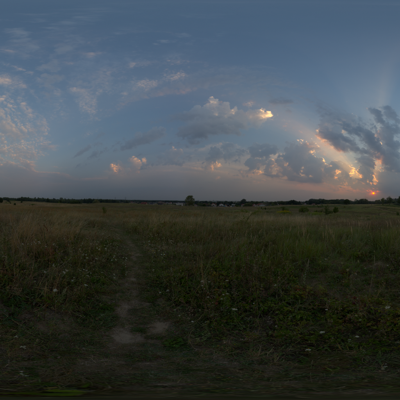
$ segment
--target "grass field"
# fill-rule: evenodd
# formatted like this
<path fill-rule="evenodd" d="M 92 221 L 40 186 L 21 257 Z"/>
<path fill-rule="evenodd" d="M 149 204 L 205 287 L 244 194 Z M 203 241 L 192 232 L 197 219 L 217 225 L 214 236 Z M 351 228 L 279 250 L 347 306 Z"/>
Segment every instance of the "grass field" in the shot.
<path fill-rule="evenodd" d="M 4 338 L 0 350 L 0 359 L 9 366 L 1 382 L 10 387 L 26 384 L 43 387 L 50 384 L 60 387 L 85 385 L 98 386 L 93 377 L 84 379 L 84 374 L 76 372 L 77 359 L 82 356 L 82 350 L 105 351 L 101 337 L 119 323 L 115 309 L 121 299 L 122 285 L 132 266 L 132 245 L 140 255 L 140 297 L 151 305 L 151 312 L 171 322 L 173 328 L 163 337 L 156 337 L 164 348 L 157 356 L 147 342 L 147 357 L 131 357 L 129 363 L 160 360 L 160 367 L 181 357 L 189 366 L 191 357 L 203 360 L 204 369 L 221 357 L 233 366 L 224 381 L 248 374 L 260 383 L 307 379 L 307 385 L 338 386 L 341 378 L 361 387 L 390 387 L 397 390 L 400 364 L 400 219 L 398 206 L 370 205 L 338 206 L 339 213 L 325 215 L 323 207 L 309 207 L 310 213 L 299 213 L 299 206 L 287 206 L 284 214 L 280 207 L 252 208 L 213 208 L 133 205 L 129 204 L 103 205 L 51 205 L 26 203 L 16 205 L 0 204 L 0 274 L 0 335 Z M 69 322 L 77 332 L 67 340 L 61 340 L 63 333 L 59 330 Z M 59 366 L 60 373 L 45 374 L 50 365 Z M 194 372 L 184 380 L 195 384 L 198 375 Z M 52 324 L 40 322 L 50 312 Z M 146 336 L 146 325 L 134 329 Z M 137 354 L 143 354 L 144 348 L 137 348 Z"/>

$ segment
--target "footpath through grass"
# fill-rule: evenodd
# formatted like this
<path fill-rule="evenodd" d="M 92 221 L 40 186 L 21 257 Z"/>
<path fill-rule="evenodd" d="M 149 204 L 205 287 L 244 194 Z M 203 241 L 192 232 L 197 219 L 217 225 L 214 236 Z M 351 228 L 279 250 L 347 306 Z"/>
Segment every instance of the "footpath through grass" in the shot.
<path fill-rule="evenodd" d="M 310 208 L 310 213 L 299 213 L 299 207 L 288 207 L 285 213 L 278 207 L 259 209 L 232 208 L 226 209 L 163 206 L 107 205 L 105 214 L 101 205 L 3 205 L 0 210 L 0 335 L 1 389 L 17 387 L 72 389 L 81 388 L 117 387 L 129 383 L 150 388 L 166 382 L 190 390 L 195 387 L 240 391 L 289 387 L 296 385 L 296 390 L 343 387 L 399 390 L 400 340 L 400 234 L 400 219 L 397 207 L 372 205 L 339 206 L 339 213 L 325 215 L 322 208 Z M 119 322 L 116 307 L 122 299 L 126 302 L 130 300 L 128 277 L 135 263 L 140 264 L 134 275 L 138 292 L 146 306 L 125 310 L 134 323 L 130 332 L 143 338 L 143 342 L 121 345 L 119 353 L 105 346 L 105 338 Z M 165 334 L 156 334 L 151 324 L 157 320 L 170 326 Z M 139 262 L 132 262 L 132 243 L 142 252 Z M 96 368 L 103 373 L 96 377 L 92 373 Z"/>

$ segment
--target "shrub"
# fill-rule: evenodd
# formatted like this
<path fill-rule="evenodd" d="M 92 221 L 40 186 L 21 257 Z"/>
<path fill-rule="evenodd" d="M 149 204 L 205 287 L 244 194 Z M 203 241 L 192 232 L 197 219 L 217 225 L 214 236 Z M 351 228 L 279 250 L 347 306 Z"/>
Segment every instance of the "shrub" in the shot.
<path fill-rule="evenodd" d="M 338 213 L 339 211 L 338 207 L 334 207 L 333 209 L 333 213 Z"/>
<path fill-rule="evenodd" d="M 309 212 L 309 210 L 306 206 L 302 206 L 301 208 L 300 206 L 299 212 L 303 213 L 308 212 Z"/>
<path fill-rule="evenodd" d="M 324 210 L 325 215 L 331 214 L 332 212 L 329 207 L 330 206 L 326 206 L 325 205 Z"/>

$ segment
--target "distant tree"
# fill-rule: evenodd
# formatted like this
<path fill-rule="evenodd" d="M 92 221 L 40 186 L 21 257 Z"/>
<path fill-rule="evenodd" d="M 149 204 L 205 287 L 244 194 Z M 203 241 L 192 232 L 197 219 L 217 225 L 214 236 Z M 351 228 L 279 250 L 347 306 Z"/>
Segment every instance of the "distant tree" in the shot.
<path fill-rule="evenodd" d="M 389 195 L 386 200 L 388 204 L 389 202 L 389 204 L 393 203 L 393 200 Z"/>
<path fill-rule="evenodd" d="M 192 195 L 188 195 L 190 196 L 187 196 L 185 200 L 185 204 L 188 206 L 193 206 L 195 202 L 195 200 L 193 196 Z"/>
<path fill-rule="evenodd" d="M 385 203 L 385 199 L 383 197 L 381 200 L 382 205 L 383 204 Z"/>
<path fill-rule="evenodd" d="M 349 205 L 350 204 L 350 200 L 349 199 L 345 199 L 343 203 L 346 205 Z"/>

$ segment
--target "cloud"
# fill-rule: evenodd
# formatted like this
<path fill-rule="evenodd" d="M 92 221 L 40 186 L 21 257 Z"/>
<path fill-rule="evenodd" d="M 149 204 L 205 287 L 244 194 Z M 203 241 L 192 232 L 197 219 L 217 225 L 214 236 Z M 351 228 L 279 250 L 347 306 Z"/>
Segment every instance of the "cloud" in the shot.
<path fill-rule="evenodd" d="M 131 156 L 129 160 L 129 164 L 128 166 L 124 165 L 120 165 L 119 163 L 112 163 L 110 164 L 110 168 L 114 174 L 125 176 L 130 174 L 133 172 L 137 173 L 138 172 L 144 167 L 148 160 L 144 157 L 141 159 L 135 156 Z"/>
<path fill-rule="evenodd" d="M 2 85 L 8 87 L 12 89 L 19 88 L 24 89 L 22 88 L 26 88 L 26 84 L 22 83 L 20 79 L 6 75 L 0 75 L 0 85 Z"/>
<path fill-rule="evenodd" d="M 223 143 L 216 146 L 211 146 L 205 159 L 206 169 L 215 169 L 223 165 L 219 161 L 239 163 L 242 157 L 248 153 L 247 150 L 233 143 Z"/>
<path fill-rule="evenodd" d="M 16 48 L 19 53 L 25 56 L 33 52 L 38 51 L 39 47 L 30 37 L 30 33 L 22 28 L 8 28 L 4 30 L 11 38 L 10 43 L 12 47 Z"/>
<path fill-rule="evenodd" d="M 255 172 L 262 173 L 264 168 L 269 162 L 270 156 L 278 153 L 278 149 L 276 146 L 268 144 L 256 144 L 251 145 L 248 150 L 250 154 L 250 157 L 243 164 L 249 168 L 248 172 Z"/>
<path fill-rule="evenodd" d="M 197 144 L 203 139 L 221 134 L 228 135 L 235 135 L 240 136 L 242 131 L 247 129 L 251 126 L 259 126 L 265 121 L 273 116 L 271 112 L 263 109 L 243 111 L 239 110 L 235 107 L 231 109 L 229 102 L 223 102 L 211 96 L 208 101 L 204 106 L 197 105 L 188 111 L 175 116 L 174 119 L 186 122 L 186 125 L 179 129 L 177 135 L 192 144 Z"/>
<path fill-rule="evenodd" d="M 120 148 L 120 150 L 127 150 L 143 145 L 151 143 L 165 136 L 166 135 L 164 127 L 155 127 L 144 133 L 140 133 L 136 134 L 134 138 L 124 143 Z"/>
<path fill-rule="evenodd" d="M 41 75 L 40 78 L 37 78 L 38 83 L 42 84 L 44 87 L 49 88 L 53 88 L 53 85 L 63 80 L 64 78 L 64 76 L 60 75 L 53 74 L 53 75 L 45 73 Z"/>
<path fill-rule="evenodd" d="M 279 105 L 285 105 L 292 104 L 293 102 L 293 100 L 284 98 L 280 97 L 282 98 L 276 98 L 269 101 L 270 104 Z"/>
<path fill-rule="evenodd" d="M 80 150 L 75 154 L 73 158 L 79 157 L 80 156 L 91 149 L 91 145 L 87 145 L 87 146 Z"/>
<path fill-rule="evenodd" d="M 157 87 L 159 84 L 157 80 L 154 80 L 145 79 L 141 80 L 133 82 L 133 86 L 135 90 L 136 89 L 142 90 L 146 92 Z"/>
<path fill-rule="evenodd" d="M 122 167 L 121 166 L 117 164 L 111 163 L 110 166 L 111 170 L 115 173 L 117 174 L 122 171 Z"/>
<path fill-rule="evenodd" d="M 54 59 L 49 62 L 38 67 L 37 66 L 37 70 L 42 71 L 47 70 L 53 73 L 57 72 L 61 69 L 58 60 L 57 60 Z"/>
<path fill-rule="evenodd" d="M 255 144 L 249 147 L 250 156 L 244 163 L 248 168 L 248 173 L 260 175 L 264 175 L 271 178 L 276 178 L 294 182 L 318 184 L 331 184 L 337 186 L 344 186 L 361 189 L 365 188 L 365 184 L 359 177 L 355 168 L 341 161 L 336 161 L 326 162 L 324 158 L 318 155 L 319 148 L 315 143 L 311 143 L 301 140 L 295 142 L 289 143 L 280 152 L 276 146 L 268 144 Z"/>
<path fill-rule="evenodd" d="M 92 94 L 89 90 L 82 88 L 73 87 L 69 89 L 71 90 L 70 91 L 77 96 L 77 101 L 79 106 L 81 110 L 93 116 L 95 113 L 96 115 L 97 107 L 97 100 L 96 96 Z"/>
<path fill-rule="evenodd" d="M 187 75 L 183 72 L 181 71 L 174 74 L 171 74 L 165 77 L 170 81 L 174 81 L 185 78 L 186 76 Z"/>
<path fill-rule="evenodd" d="M 147 159 L 145 158 L 140 159 L 134 156 L 132 156 L 129 160 L 135 170 L 139 170 L 147 163 Z"/>
<path fill-rule="evenodd" d="M 184 149 L 179 149 L 172 146 L 173 147 L 162 154 L 158 156 L 158 164 L 165 165 L 174 165 L 181 166 L 185 163 L 189 161 L 191 158 L 191 156 L 187 154 L 182 150 Z"/>
<path fill-rule="evenodd" d="M 357 172 L 360 176 L 360 179 L 367 183 L 374 184 L 374 180 L 376 179 L 374 171 L 378 162 L 380 162 L 384 171 L 400 173 L 400 141 L 398 140 L 400 133 L 400 120 L 396 112 L 389 106 L 386 106 L 381 109 L 373 108 L 367 108 L 373 120 L 365 124 L 361 119 L 321 107 L 319 111 L 321 117 L 319 126 L 317 132 L 317 137 L 328 143 L 338 151 L 353 154 L 359 165 Z"/>
<path fill-rule="evenodd" d="M 54 147 L 46 138 L 48 131 L 47 121 L 42 117 L 33 111 L 26 101 L 23 101 L 23 96 L 21 93 L 15 99 L 7 93 L 0 98 L 0 162 L 11 161 L 23 164 L 33 162 L 41 156 L 44 155 L 44 151 L 54 149 Z"/>
<path fill-rule="evenodd" d="M 325 164 L 324 158 L 319 157 L 315 154 L 316 146 L 311 143 L 300 141 L 297 142 L 288 144 L 284 149 L 284 152 L 279 154 L 274 161 L 270 160 L 267 164 L 264 172 L 266 176 L 277 177 L 284 177 L 291 181 L 317 183 L 322 183 Z"/>

